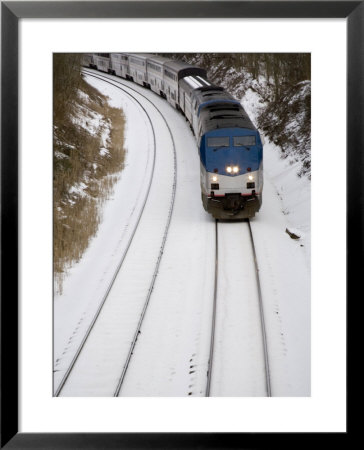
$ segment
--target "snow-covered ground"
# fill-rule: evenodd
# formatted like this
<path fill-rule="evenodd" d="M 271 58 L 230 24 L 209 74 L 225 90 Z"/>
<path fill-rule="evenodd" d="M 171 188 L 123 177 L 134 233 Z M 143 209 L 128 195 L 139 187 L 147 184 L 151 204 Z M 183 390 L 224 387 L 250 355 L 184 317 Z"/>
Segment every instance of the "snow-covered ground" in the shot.
<path fill-rule="evenodd" d="M 154 145 L 151 127 L 145 115 L 135 102 L 116 94 L 109 86 L 104 84 L 103 92 L 107 95 L 111 94 L 110 101 L 112 105 L 123 109 L 128 118 L 127 131 L 125 139 L 125 146 L 127 153 L 125 168 L 114 188 L 114 193 L 105 204 L 102 221 L 97 234 L 91 243 L 80 262 L 74 265 L 64 283 L 62 295 L 54 295 L 54 387 L 56 388 L 63 375 L 73 358 L 103 298 L 107 288 L 111 282 L 134 226 L 143 204 L 152 170 L 154 155 Z M 141 135 L 139 131 L 141 127 L 144 131 Z"/>
<path fill-rule="evenodd" d="M 156 95 L 133 84 L 135 88 L 151 99 L 167 119 L 175 140 L 177 157 L 177 189 L 171 224 L 157 278 L 143 326 L 120 395 L 141 396 L 171 396 L 204 395 L 211 329 L 214 265 L 214 221 L 203 209 L 200 197 L 198 156 L 195 140 L 182 115 Z M 280 158 L 273 144 L 266 143 L 264 150 L 265 181 L 262 208 L 252 223 L 262 286 L 273 396 L 310 396 L 310 182 L 306 179 L 297 177 L 294 165 Z M 153 165 L 153 137 L 150 124 L 145 114 L 137 104 L 119 89 L 87 76 L 87 81 L 109 97 L 111 105 L 123 108 L 127 120 L 126 143 L 127 154 L 125 167 L 115 188 L 113 197 L 106 203 L 99 231 L 81 261 L 73 267 L 64 283 L 63 294 L 54 297 L 54 385 L 56 389 L 96 312 L 113 277 L 141 207 Z M 136 324 L 151 275 L 151 261 L 155 258 L 167 214 L 163 196 L 168 204 L 171 192 L 172 166 L 171 140 L 158 112 L 147 102 L 143 102 L 156 128 L 156 173 L 145 208 L 145 221 L 137 232 L 124 264 L 86 344 L 88 350 L 79 359 L 62 395 L 113 395 Z M 220 285 L 225 314 L 219 318 L 220 346 L 217 355 L 223 351 L 223 356 L 215 368 L 217 374 L 228 373 L 223 363 L 230 364 L 229 373 L 244 364 L 241 358 L 239 339 L 247 339 L 260 345 L 258 338 L 244 324 L 244 297 L 229 294 L 231 285 Z M 242 289 L 237 269 L 243 262 L 241 253 L 230 248 L 232 241 L 228 232 L 222 243 L 221 253 L 226 253 L 226 277 Z M 217 380 L 218 389 L 211 395 L 262 395 L 259 390 L 241 388 L 241 378 L 232 376 L 229 380 Z M 245 341 L 242 345 L 255 361 L 254 346 Z M 246 102 L 244 106 L 248 113 L 254 115 L 254 106 Z M 297 240 L 291 239 L 286 229 L 300 236 Z M 231 224 L 231 233 L 238 227 L 246 224 Z M 226 382 L 229 390 L 219 389 Z M 255 280 L 247 281 L 247 289 Z M 115 351 L 119 356 L 115 362 Z"/>
<path fill-rule="evenodd" d="M 227 223 L 218 223 L 219 244 L 217 296 L 217 305 L 215 338 L 210 396 L 267 396 L 266 384 L 264 351 L 260 317 L 260 309 L 257 288 L 253 254 L 248 223 Z"/>
<path fill-rule="evenodd" d="M 298 177 L 299 163 L 291 158 L 283 159 L 279 148 L 265 138 L 264 153 L 264 174 L 263 207 L 252 224 L 260 273 L 266 322 L 269 358 L 272 382 L 272 394 L 276 396 L 310 396 L 311 387 L 311 307 L 310 303 L 311 283 L 310 273 L 311 267 L 311 182 L 305 177 Z M 254 122 L 257 109 L 257 98 L 255 92 L 249 91 L 241 102 Z M 296 240 L 292 239 L 286 230 L 300 237 Z"/>
<path fill-rule="evenodd" d="M 281 212 L 286 215 L 287 225 L 290 231 L 297 232 L 301 239 L 300 244 L 304 245 L 304 252 L 306 256 L 308 268 L 310 267 L 311 247 L 311 241 L 310 237 L 311 227 L 311 183 L 305 176 L 299 177 L 297 175 L 301 169 L 301 163 L 294 156 L 285 158 L 282 157 L 281 149 L 265 137 L 264 150 L 264 168 L 265 180 L 270 180 L 274 187 L 281 201 Z M 241 100 L 242 105 L 248 113 L 253 122 L 256 123 L 256 118 L 262 106 L 259 102 L 260 96 L 249 88 Z"/>

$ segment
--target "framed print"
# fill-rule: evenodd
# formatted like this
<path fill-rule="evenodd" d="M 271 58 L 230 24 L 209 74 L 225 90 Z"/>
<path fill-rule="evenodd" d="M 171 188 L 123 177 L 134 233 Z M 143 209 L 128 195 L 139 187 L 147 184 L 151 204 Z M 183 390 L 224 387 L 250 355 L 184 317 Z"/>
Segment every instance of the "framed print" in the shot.
<path fill-rule="evenodd" d="M 1 145 L 1 447 L 9 448 L 246 448 L 267 446 L 271 439 L 279 439 L 282 445 L 291 447 L 297 438 L 308 441 L 311 433 L 335 433 L 335 439 L 346 440 L 346 302 L 356 289 L 363 267 L 361 255 L 363 192 L 363 39 L 364 6 L 362 1 L 252 1 L 197 1 L 31 2 L 1 2 L 2 85 Z M 123 399 L 106 398 L 105 390 L 90 391 L 87 385 L 89 378 L 81 376 L 70 390 L 66 385 L 69 374 L 62 365 L 86 314 L 80 310 L 80 321 L 64 333 L 73 337 L 52 354 L 53 325 L 49 319 L 53 274 L 48 254 L 54 252 L 50 210 L 55 209 L 51 191 L 54 160 L 46 150 L 52 143 L 50 125 L 55 116 L 51 98 L 59 82 L 61 96 L 66 84 L 54 77 L 58 57 L 91 52 L 83 70 L 97 87 L 105 76 L 101 67 L 104 58 L 113 77 L 111 55 L 128 55 L 136 70 L 127 75 L 143 85 L 138 68 L 148 63 L 157 74 L 159 62 L 170 79 L 169 86 L 156 88 L 158 78 L 144 80 L 144 85 L 180 109 L 188 122 L 186 93 L 197 86 L 207 93 L 211 85 L 201 67 L 211 54 L 240 55 L 238 61 L 256 68 L 264 63 L 274 71 L 269 55 L 282 54 L 279 64 L 286 67 L 298 66 L 312 77 L 312 135 L 313 143 L 312 212 L 314 218 L 312 284 L 314 299 L 312 318 L 312 348 L 300 347 L 283 370 L 295 372 L 302 382 L 299 389 L 287 385 L 281 391 L 279 381 L 271 388 L 269 374 L 269 357 L 265 358 L 264 398 L 252 391 L 240 395 L 228 385 L 220 398 L 197 399 L 187 397 L 209 397 L 210 386 L 204 391 L 195 380 L 195 371 L 212 372 L 191 350 L 186 355 L 192 380 L 187 390 L 175 381 L 175 365 L 165 366 L 165 381 L 159 370 L 153 373 L 156 396 L 168 397 L 168 392 L 184 392 L 184 398 L 136 398 L 144 395 L 140 380 Z M 238 177 L 246 164 L 246 186 L 252 196 L 249 208 L 234 191 L 228 192 L 229 205 L 222 210 L 247 211 L 256 200 L 261 166 L 252 155 L 261 139 L 234 98 L 223 95 L 217 80 L 213 83 L 230 119 L 238 110 L 252 131 L 226 138 L 217 127 L 198 142 L 204 155 L 210 150 L 214 158 L 211 168 L 211 190 L 199 206 L 214 215 L 223 177 Z M 305 278 L 299 266 L 291 269 L 286 261 L 283 265 L 286 285 L 294 284 L 290 302 L 302 312 L 302 321 L 310 314 L 294 293 L 310 291 L 310 277 Z M 146 226 L 144 235 L 159 233 L 164 246 L 173 209 L 177 183 L 160 169 L 159 182 L 174 186 L 166 221 L 158 222 L 157 212 Z M 188 73 L 183 99 L 173 92 L 175 53 L 193 54 L 188 61 L 195 72 Z M 140 149 L 169 143 L 167 120 L 163 138 L 151 131 L 143 136 L 135 122 L 127 126 L 140 140 Z M 179 291 L 185 293 L 186 304 L 197 277 L 181 265 Z M 239 153 L 243 147 L 253 163 L 230 161 L 219 163 L 226 146 Z M 149 152 L 145 171 L 138 172 L 144 160 L 136 158 L 133 170 L 134 178 L 149 179 L 153 158 Z M 185 304 L 185 319 L 174 328 L 170 322 L 169 340 L 192 329 Z M 143 342 L 143 328 L 137 328 L 131 344 L 122 333 L 128 323 L 120 327 L 119 341 L 126 340 L 130 359 L 138 339 Z M 219 370 L 241 377 L 247 374 L 249 369 L 224 361 Z M 306 244 L 296 229 L 286 229 L 284 239 L 295 239 L 296 253 Z M 267 246 L 260 243 L 257 250 L 268 258 L 255 273 L 264 277 L 270 271 Z M 259 119 L 264 131 L 273 125 L 279 106 L 276 102 L 274 111 Z M 161 247 L 149 278 L 156 280 L 165 248 Z M 144 373 L 159 351 L 146 345 Z M 181 223 L 187 223 L 192 236 L 194 218 L 179 211 Z M 240 233 L 225 238 L 232 253 L 240 239 Z M 176 175 L 176 154 L 162 154 Z M 189 291 L 183 291 L 183 272 L 195 280 Z M 194 105 L 196 118 L 204 113 L 211 101 Z M 286 358 L 285 337 L 282 332 L 278 344 L 282 359 Z M 71 305 L 66 303 L 56 314 L 71 315 Z M 337 357 L 337 368 L 332 380 L 323 361 L 332 368 Z M 290 327 L 292 336 L 300 334 L 299 321 Z M 248 319 L 238 332 L 250 336 Z M 139 252 L 147 263 L 147 239 Z M 124 101 L 122 108 L 134 115 L 132 103 Z M 227 270 L 239 278 L 237 267 L 230 263 Z M 149 287 L 145 309 L 155 288 L 154 281 Z M 273 313 L 278 324 L 280 312 L 278 300 Z M 125 374 L 123 370 L 115 397 L 119 395 Z M 190 119 L 193 134 L 203 133 Z M 167 351 L 168 343 L 159 342 L 160 353 Z M 94 126 L 96 116 L 89 116 L 86 126 Z M 117 99 L 108 86 L 103 95 Z M 97 159 L 109 153 L 106 143 Z M 213 258 L 213 247 L 206 246 L 205 253 Z M 152 61 L 141 52 L 157 53 Z M 182 248 L 175 246 L 176 258 L 181 258 Z M 197 255 L 189 251 L 191 268 Z M 309 364 L 299 365 L 312 357 L 312 376 Z M 271 291 L 279 291 L 272 276 Z M 117 88 L 116 77 L 106 82 Z M 53 380 L 48 376 L 52 357 Z M 173 275 L 172 262 L 165 267 Z M 299 85 L 303 96 L 308 87 Z M 151 183 L 144 190 L 152 195 Z M 163 319 L 163 306 L 156 310 Z M 59 161 L 68 156 L 59 151 Z M 263 307 L 259 308 L 264 329 Z M 85 370 L 91 374 L 86 357 Z M 281 190 L 289 188 L 281 180 Z M 311 330 L 305 331 L 309 343 Z M 282 261 L 286 250 L 281 245 Z M 82 338 L 75 348 L 84 345 Z"/>

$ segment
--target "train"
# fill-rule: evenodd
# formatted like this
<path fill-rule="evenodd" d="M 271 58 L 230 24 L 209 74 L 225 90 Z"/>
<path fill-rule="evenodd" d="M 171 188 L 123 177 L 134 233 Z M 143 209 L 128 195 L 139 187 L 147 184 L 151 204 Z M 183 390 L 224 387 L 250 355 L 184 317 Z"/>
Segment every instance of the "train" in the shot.
<path fill-rule="evenodd" d="M 262 204 L 263 178 L 263 144 L 259 133 L 239 101 L 222 88 L 208 80 L 206 69 L 177 60 L 158 55 L 142 53 L 94 53 L 82 55 L 82 66 L 93 68 L 131 81 L 151 90 L 163 98 L 185 116 L 196 139 L 199 154 L 201 198 L 204 209 L 216 219 L 228 220 L 253 218 L 260 209 Z"/>

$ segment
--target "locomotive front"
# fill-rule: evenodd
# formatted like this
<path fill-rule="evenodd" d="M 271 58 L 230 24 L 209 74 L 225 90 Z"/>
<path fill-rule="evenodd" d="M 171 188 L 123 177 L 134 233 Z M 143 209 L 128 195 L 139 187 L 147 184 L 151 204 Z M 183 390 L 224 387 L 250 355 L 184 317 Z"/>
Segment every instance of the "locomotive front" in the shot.
<path fill-rule="evenodd" d="M 199 144 L 201 172 L 201 191 L 204 208 L 216 218 L 221 219 L 242 219 L 254 217 L 255 213 L 259 211 L 262 203 L 263 175 L 263 148 L 259 133 L 249 119 L 239 103 L 235 101 L 226 102 L 226 100 L 209 105 L 200 111 L 201 134 Z"/>

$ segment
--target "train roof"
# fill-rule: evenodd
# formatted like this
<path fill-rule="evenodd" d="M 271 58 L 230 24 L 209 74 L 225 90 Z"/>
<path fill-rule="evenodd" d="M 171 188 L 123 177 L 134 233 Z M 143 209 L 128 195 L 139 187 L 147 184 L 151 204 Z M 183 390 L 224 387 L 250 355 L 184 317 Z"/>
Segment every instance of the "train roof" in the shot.
<path fill-rule="evenodd" d="M 168 61 L 170 61 L 171 60 L 167 58 L 162 56 L 156 55 L 150 55 L 148 58 L 148 60 L 161 64 L 163 64 Z"/>
<path fill-rule="evenodd" d="M 246 113 L 240 102 L 227 92 L 216 86 L 210 86 L 212 87 L 196 90 L 194 90 L 191 95 L 193 103 L 197 102 L 197 114 L 200 118 L 201 128 L 201 136 L 209 131 L 220 128 L 245 128 L 254 130 L 256 129 Z"/>
<path fill-rule="evenodd" d="M 199 75 L 202 77 L 206 78 L 206 70 L 200 67 L 191 65 L 180 60 L 169 60 L 165 62 L 164 67 L 175 73 L 178 77 L 178 79 L 184 78 L 185 77 L 189 75 Z"/>
<path fill-rule="evenodd" d="M 199 106 L 207 102 L 222 101 L 234 101 L 239 103 L 232 95 L 225 91 L 221 87 L 210 85 L 208 88 L 204 89 L 197 90 L 192 94 L 193 100 L 197 101 Z"/>
<path fill-rule="evenodd" d="M 195 89 L 206 88 L 210 88 L 213 86 L 212 85 L 208 80 L 203 77 L 199 75 L 189 75 L 183 78 L 183 80 L 190 86 Z"/>
<path fill-rule="evenodd" d="M 222 98 L 221 101 L 215 102 L 208 105 L 202 109 L 200 111 L 201 135 L 213 130 L 221 128 L 244 128 L 256 131 L 256 128 L 241 105 L 237 101 L 233 101 Z"/>
<path fill-rule="evenodd" d="M 113 59 L 122 59 L 118 57 L 123 56 L 125 60 L 128 60 L 129 56 L 129 54 L 127 53 L 110 53 L 110 58 Z"/>
<path fill-rule="evenodd" d="M 150 58 L 154 56 L 152 54 L 144 53 L 126 53 L 126 55 L 144 60 Z"/>
<path fill-rule="evenodd" d="M 191 96 L 192 91 L 196 90 L 200 90 L 202 91 L 206 90 L 210 90 L 213 88 L 220 91 L 220 92 L 224 90 L 222 87 L 214 86 L 210 81 L 203 77 L 194 75 L 189 75 L 181 79 L 179 83 L 182 89 L 187 92 Z"/>

